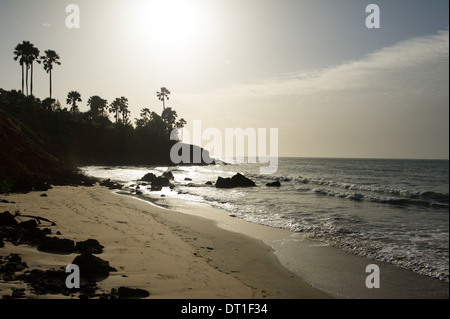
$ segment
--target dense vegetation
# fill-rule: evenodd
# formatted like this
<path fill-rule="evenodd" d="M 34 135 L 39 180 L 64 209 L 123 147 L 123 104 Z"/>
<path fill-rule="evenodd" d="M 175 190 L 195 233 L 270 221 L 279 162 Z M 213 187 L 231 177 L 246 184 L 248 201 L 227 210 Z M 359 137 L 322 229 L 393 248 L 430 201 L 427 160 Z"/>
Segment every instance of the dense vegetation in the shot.
<path fill-rule="evenodd" d="M 131 124 L 129 119 L 126 98 L 119 98 L 111 103 L 115 119 L 113 123 L 108 117 L 106 101 L 97 96 L 91 97 L 89 103 L 91 110 L 87 112 L 79 112 L 76 103 L 80 97 L 70 92 L 67 103 L 71 105 L 70 110 L 64 109 L 53 99 L 40 100 L 32 96 L 26 96 L 18 91 L 7 91 L 0 89 L 0 182 L 4 191 L 8 190 L 17 183 L 23 185 L 27 180 L 59 177 L 62 171 L 82 165 L 171 165 L 170 150 L 175 141 L 169 139 L 172 128 L 184 126 L 184 120 L 177 121 L 177 113 L 170 108 L 165 108 L 161 115 L 143 108 L 140 118 L 135 120 L 135 126 Z"/>
<path fill-rule="evenodd" d="M 28 41 L 23 41 L 14 48 L 14 60 L 18 62 L 21 68 L 21 91 L 0 89 L 0 192 L 35 189 L 62 179 L 73 179 L 80 175 L 71 173 L 76 167 L 86 165 L 172 165 L 170 158 L 170 150 L 176 141 L 170 140 L 170 134 L 174 128 L 182 128 L 187 122 L 183 119 L 177 120 L 177 112 L 170 107 L 166 107 L 166 100 L 169 100 L 170 91 L 163 86 L 156 96 L 162 102 L 163 110 L 160 115 L 145 108 L 141 110 L 140 117 L 131 123 L 128 99 L 122 96 L 109 103 L 98 95 L 92 96 L 86 101 L 90 111 L 80 113 L 79 106 L 83 96 L 77 91 L 68 92 L 64 108 L 59 101 L 52 98 L 52 72 L 55 66 L 61 64 L 59 55 L 53 50 L 48 50 L 41 56 L 38 48 Z M 33 75 L 35 62 L 43 65 L 43 69 L 49 74 L 49 97 L 41 101 L 33 95 Z M 109 119 L 109 114 L 113 116 L 113 121 Z"/>

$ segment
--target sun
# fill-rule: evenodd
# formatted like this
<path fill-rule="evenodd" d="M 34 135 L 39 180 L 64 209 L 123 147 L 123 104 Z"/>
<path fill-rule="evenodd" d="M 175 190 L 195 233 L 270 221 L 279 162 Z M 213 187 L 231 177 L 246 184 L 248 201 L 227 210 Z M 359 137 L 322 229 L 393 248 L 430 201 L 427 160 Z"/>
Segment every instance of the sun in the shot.
<path fill-rule="evenodd" d="M 136 12 L 133 18 L 136 19 L 135 24 L 135 35 L 139 41 L 148 43 L 152 48 L 156 48 L 164 52 L 171 52 L 185 50 L 198 44 L 204 35 L 205 29 L 205 20 L 199 0 L 144 0 L 138 2 L 135 8 Z"/>

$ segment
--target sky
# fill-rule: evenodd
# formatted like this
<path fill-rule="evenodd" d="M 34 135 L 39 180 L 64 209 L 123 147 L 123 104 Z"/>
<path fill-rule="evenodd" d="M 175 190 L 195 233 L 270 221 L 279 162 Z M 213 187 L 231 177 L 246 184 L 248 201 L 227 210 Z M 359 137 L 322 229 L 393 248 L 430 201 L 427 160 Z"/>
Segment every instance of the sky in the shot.
<path fill-rule="evenodd" d="M 298 157 L 393 158 L 449 159 L 449 2 L 444 0 L 112 0 L 0 0 L 0 88 L 20 90 L 21 86 L 21 69 L 13 54 L 15 46 L 25 40 L 33 43 L 43 53 L 50 48 L 60 55 L 61 64 L 53 69 L 53 96 L 64 105 L 68 92 L 75 90 L 82 94 L 80 111 L 88 111 L 88 98 L 96 94 L 110 102 L 124 95 L 129 101 L 132 119 L 138 118 L 141 109 L 147 108 L 158 113 L 162 112 L 162 104 L 155 95 L 163 86 L 172 92 L 166 106 L 172 107 L 187 122 L 185 138 L 193 135 L 195 121 L 200 120 L 202 129 L 215 128 L 225 136 L 225 128 L 260 129 L 278 128 L 278 156 Z M 39 64 L 34 71 L 34 95 L 42 99 L 49 96 L 48 75 Z M 379 6 L 380 27 L 368 29 L 366 8 L 371 3 Z M 66 20 L 74 12 L 65 10 L 71 3 L 79 7 L 79 28 L 67 28 Z M 198 142 L 205 146 L 211 141 L 203 139 Z"/>

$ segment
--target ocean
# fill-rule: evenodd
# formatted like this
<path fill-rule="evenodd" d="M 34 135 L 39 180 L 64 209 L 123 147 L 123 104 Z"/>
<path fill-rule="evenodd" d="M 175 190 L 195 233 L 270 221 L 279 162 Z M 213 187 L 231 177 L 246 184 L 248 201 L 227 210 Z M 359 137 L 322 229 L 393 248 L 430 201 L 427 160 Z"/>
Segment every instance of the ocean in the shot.
<path fill-rule="evenodd" d="M 164 188 L 160 191 L 151 191 L 142 185 L 139 189 L 141 195 L 156 204 L 171 208 L 171 200 L 175 199 L 210 205 L 232 216 L 254 223 L 286 229 L 353 254 L 392 264 L 445 282 L 449 280 L 449 160 L 353 159 L 309 158 L 280 158 L 277 173 L 270 175 L 260 175 L 258 164 L 222 164 L 205 166 L 153 167 L 129 167 L 97 166 L 81 167 L 82 172 L 90 176 L 122 182 L 132 191 L 139 179 L 149 172 L 159 175 L 168 170 L 174 174 L 173 188 Z M 216 181 L 218 177 L 230 177 L 239 172 L 252 180 L 258 185 L 252 188 L 218 189 L 206 183 Z M 279 181 L 282 187 L 267 187 L 266 183 Z"/>

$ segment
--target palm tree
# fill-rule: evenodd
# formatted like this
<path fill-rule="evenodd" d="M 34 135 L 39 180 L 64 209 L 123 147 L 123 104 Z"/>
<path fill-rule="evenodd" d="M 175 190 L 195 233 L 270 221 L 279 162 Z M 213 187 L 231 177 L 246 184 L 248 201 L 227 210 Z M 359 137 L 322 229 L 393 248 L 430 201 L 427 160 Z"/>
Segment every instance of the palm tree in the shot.
<path fill-rule="evenodd" d="M 121 103 L 119 98 L 117 98 L 110 104 L 109 108 L 109 112 L 111 113 L 115 113 L 114 118 L 116 119 L 116 123 L 117 123 L 119 119 L 119 115 L 120 105 Z"/>
<path fill-rule="evenodd" d="M 27 41 L 23 41 L 23 43 L 19 44 L 15 47 L 14 55 L 15 55 L 14 59 L 16 62 L 19 58 L 19 64 L 21 65 L 22 73 L 22 94 L 24 94 L 24 68 L 26 52 L 25 51 L 25 42 Z"/>
<path fill-rule="evenodd" d="M 34 61 L 35 61 L 40 64 L 42 62 L 39 60 L 39 56 L 40 52 L 39 49 L 33 46 L 35 45 L 31 44 L 28 57 L 28 64 L 31 69 L 31 95 L 33 95 L 33 65 Z"/>
<path fill-rule="evenodd" d="M 17 45 L 14 52 L 15 55 L 14 60 L 18 60 L 20 57 L 19 63 L 22 68 L 22 93 L 24 93 L 24 66 L 26 66 L 26 82 L 27 96 L 28 94 L 28 69 L 32 68 L 31 69 L 31 96 L 33 89 L 33 61 L 40 63 L 39 58 L 39 51 L 33 44 L 28 41 L 23 41 L 22 43 Z"/>
<path fill-rule="evenodd" d="M 122 123 L 124 124 L 128 124 L 128 114 L 130 114 L 130 112 L 128 109 L 128 99 L 124 97 L 121 97 L 120 100 L 119 112 L 122 113 Z"/>
<path fill-rule="evenodd" d="M 107 100 L 103 99 L 97 95 L 95 96 L 90 97 L 87 103 L 89 105 L 94 117 L 103 116 L 106 114 L 106 111 L 108 107 L 107 103 L 108 104 Z"/>
<path fill-rule="evenodd" d="M 72 105 L 70 111 L 74 113 L 78 112 L 78 106 L 76 103 L 82 101 L 80 93 L 76 91 L 73 91 L 69 92 L 67 97 L 66 102 L 68 105 Z"/>
<path fill-rule="evenodd" d="M 158 92 L 156 93 L 159 100 L 163 102 L 163 110 L 165 110 L 165 99 L 169 100 L 170 91 L 167 88 L 163 87 L 162 87 L 160 92 Z"/>
<path fill-rule="evenodd" d="M 55 51 L 51 50 L 46 50 L 45 52 L 46 56 L 41 56 L 40 59 L 42 60 L 44 69 L 48 74 L 49 72 L 50 84 L 50 98 L 52 98 L 52 74 L 53 64 L 62 65 L 59 61 L 60 57 L 59 56 Z"/>

